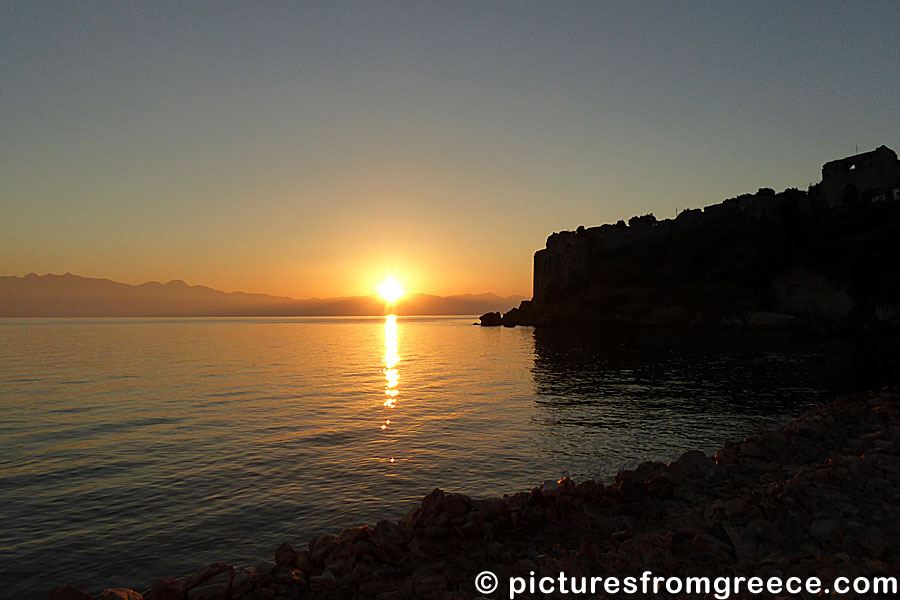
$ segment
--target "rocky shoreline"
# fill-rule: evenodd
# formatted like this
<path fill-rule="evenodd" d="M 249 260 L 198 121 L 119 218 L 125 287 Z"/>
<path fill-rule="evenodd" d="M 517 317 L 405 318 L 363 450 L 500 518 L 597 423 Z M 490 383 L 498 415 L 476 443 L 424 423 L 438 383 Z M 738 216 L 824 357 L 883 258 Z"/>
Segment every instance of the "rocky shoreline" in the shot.
<path fill-rule="evenodd" d="M 740 442 L 727 442 L 713 457 L 691 450 L 670 464 L 648 463 L 616 475 L 614 483 L 559 481 L 500 498 L 476 499 L 435 489 L 399 522 L 385 521 L 315 538 L 301 551 L 286 541 L 274 553 L 273 560 L 248 569 L 216 562 L 185 578 L 158 580 L 144 593 L 118 588 L 93 596 L 68 586 L 51 591 L 50 600 L 257 600 L 314 598 L 400 600 L 416 598 L 442 600 L 479 598 L 474 579 L 486 569 L 499 575 L 501 586 L 490 598 L 510 597 L 504 584 L 510 576 L 556 577 L 561 571 L 571 576 L 639 576 L 645 569 L 664 576 L 815 576 L 828 583 L 835 577 L 900 576 L 900 478 L 900 392 L 887 389 L 845 397 L 796 419 L 778 431 L 766 431 Z M 523 594 L 517 597 L 573 597 Z M 840 598 L 873 597 L 850 593 Z M 782 595 L 777 598 L 815 597 Z M 653 598 L 676 597 L 660 593 Z M 579 597 L 607 598 L 602 594 Z"/>

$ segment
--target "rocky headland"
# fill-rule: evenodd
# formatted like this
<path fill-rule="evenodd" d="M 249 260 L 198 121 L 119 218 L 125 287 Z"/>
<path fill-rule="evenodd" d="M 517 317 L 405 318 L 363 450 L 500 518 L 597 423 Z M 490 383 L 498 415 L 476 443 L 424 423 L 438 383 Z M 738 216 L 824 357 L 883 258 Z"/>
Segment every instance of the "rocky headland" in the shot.
<path fill-rule="evenodd" d="M 415 598 L 445 600 L 478 598 L 473 579 L 480 571 L 491 570 L 500 577 L 501 587 L 491 597 L 509 597 L 504 585 L 509 576 L 556 577 L 561 571 L 571 576 L 639 576 L 645 569 L 664 576 L 816 576 L 827 584 L 837 577 L 900 577 L 900 443 L 900 392 L 887 389 L 842 398 L 772 431 L 765 431 L 739 442 L 727 442 L 713 457 L 691 450 L 670 464 L 650 463 L 617 474 L 612 483 L 563 479 L 500 498 L 477 499 L 436 489 L 398 522 L 384 521 L 318 537 L 302 547 L 290 539 L 275 550 L 271 560 L 249 569 L 215 562 L 186 577 L 157 580 L 148 591 L 109 589 L 95 596 L 68 586 L 51 591 L 50 600 L 244 600 L 316 598 L 398 600 Z M 841 598 L 873 597 L 851 593 Z M 674 597 L 661 592 L 653 598 Z"/>
<path fill-rule="evenodd" d="M 683 210 L 673 219 L 658 220 L 652 213 L 611 224 L 554 233 L 534 256 L 533 299 L 503 315 L 488 314 L 481 320 L 484 325 L 546 325 L 576 323 L 733 328 L 790 328 L 820 333 L 900 331 L 900 263 L 895 259 L 900 232 L 900 162 L 893 151 L 883 146 L 873 151 L 824 164 L 822 181 L 806 190 L 788 189 L 778 193 L 767 187 L 700 209 Z"/>

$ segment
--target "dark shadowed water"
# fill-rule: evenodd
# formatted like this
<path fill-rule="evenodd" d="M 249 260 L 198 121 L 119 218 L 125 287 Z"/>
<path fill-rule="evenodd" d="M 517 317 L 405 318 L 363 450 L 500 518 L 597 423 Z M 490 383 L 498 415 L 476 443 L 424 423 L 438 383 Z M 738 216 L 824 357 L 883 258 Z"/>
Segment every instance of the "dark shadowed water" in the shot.
<path fill-rule="evenodd" d="M 385 518 L 398 518 L 434 487 L 481 496 L 518 491 L 560 476 L 605 479 L 644 460 L 671 460 L 690 448 L 713 453 L 725 439 L 736 439 L 781 423 L 841 391 L 876 385 L 884 370 L 875 356 L 851 345 L 801 343 L 782 333 L 656 332 L 621 333 L 472 327 L 472 318 L 381 318 L 46 320 L 0 320 L 0 584 L 8 597 L 44 596 L 53 586 L 68 582 L 94 591 L 113 586 L 144 588 L 156 577 L 181 575 L 216 559 L 249 566 L 270 557 L 281 540 L 303 547 L 311 536 Z"/>

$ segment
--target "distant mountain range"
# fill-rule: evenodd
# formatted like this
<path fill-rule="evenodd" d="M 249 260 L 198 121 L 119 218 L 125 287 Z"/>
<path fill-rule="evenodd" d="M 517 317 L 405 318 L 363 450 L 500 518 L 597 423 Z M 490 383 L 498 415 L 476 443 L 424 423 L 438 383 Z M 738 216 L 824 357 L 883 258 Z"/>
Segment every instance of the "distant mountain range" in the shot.
<path fill-rule="evenodd" d="M 63 275 L 48 274 L 41 276 L 32 273 L 22 277 L 0 275 L 0 317 L 125 317 L 148 316 L 356 316 L 393 314 L 404 315 L 479 315 L 486 312 L 505 311 L 516 305 L 524 298 L 520 296 L 501 297 L 493 293 L 456 295 L 444 297 L 424 294 L 409 294 L 390 307 L 376 295 L 319 299 L 304 299 L 238 292 L 228 293 L 200 285 L 189 285 L 179 279 L 167 283 L 149 282 L 135 286 L 105 279 L 87 278 L 67 273 Z"/>

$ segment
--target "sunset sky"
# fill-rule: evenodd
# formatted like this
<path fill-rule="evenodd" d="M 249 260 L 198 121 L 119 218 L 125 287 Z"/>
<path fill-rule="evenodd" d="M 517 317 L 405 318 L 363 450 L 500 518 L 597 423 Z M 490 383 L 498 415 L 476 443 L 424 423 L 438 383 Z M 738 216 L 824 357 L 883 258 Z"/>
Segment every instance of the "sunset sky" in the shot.
<path fill-rule="evenodd" d="M 676 208 L 700 207 L 762 187 L 805 187 L 820 179 L 821 163 L 884 144 L 900 150 L 900 2 L 440 2 L 249 2 L 3 2 L 0 13 L 0 276 L 67 272 L 133 283 L 178 278 L 212 287 L 302 297 L 368 294 L 391 272 L 410 290 L 443 295 L 470 292 L 531 295 L 531 257 L 551 232 L 648 213 L 671 218 Z"/>

